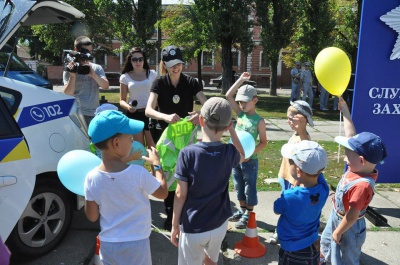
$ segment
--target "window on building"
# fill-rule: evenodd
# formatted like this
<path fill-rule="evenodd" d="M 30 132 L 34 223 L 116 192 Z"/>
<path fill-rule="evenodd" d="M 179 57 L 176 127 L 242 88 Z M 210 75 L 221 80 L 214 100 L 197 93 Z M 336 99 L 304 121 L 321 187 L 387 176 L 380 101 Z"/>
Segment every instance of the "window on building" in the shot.
<path fill-rule="evenodd" d="M 260 57 L 260 66 L 261 68 L 265 68 L 269 67 L 269 63 L 267 58 L 266 57 L 263 52 L 261 52 Z"/>
<path fill-rule="evenodd" d="M 205 66 L 212 66 L 213 64 L 213 56 L 212 52 L 208 52 L 204 51 L 202 53 L 202 65 Z"/>

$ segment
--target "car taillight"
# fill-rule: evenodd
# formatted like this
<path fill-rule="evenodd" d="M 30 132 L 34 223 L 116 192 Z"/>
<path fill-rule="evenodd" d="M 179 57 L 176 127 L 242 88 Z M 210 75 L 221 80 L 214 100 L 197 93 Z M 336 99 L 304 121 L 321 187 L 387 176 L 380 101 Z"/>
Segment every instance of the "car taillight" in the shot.
<path fill-rule="evenodd" d="M 85 134 L 88 139 L 89 137 L 87 133 L 87 125 L 83 116 L 83 115 L 78 107 L 77 101 L 75 100 L 73 105 L 70 111 L 69 116 L 71 119 L 80 130 Z"/>

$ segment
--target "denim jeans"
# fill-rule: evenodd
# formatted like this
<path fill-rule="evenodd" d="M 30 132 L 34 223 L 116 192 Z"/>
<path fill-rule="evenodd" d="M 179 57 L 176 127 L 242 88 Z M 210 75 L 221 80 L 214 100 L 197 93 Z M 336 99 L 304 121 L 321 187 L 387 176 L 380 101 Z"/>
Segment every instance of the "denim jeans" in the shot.
<path fill-rule="evenodd" d="M 316 248 L 312 245 L 310 246 L 300 250 L 291 252 L 283 250 L 284 249 L 280 248 L 279 253 L 279 265 L 302 265 L 306 264 L 311 265 L 318 265 L 319 261 L 320 252 L 316 250 Z"/>
<path fill-rule="evenodd" d="M 257 191 L 256 185 L 258 174 L 258 159 L 250 159 L 246 162 L 244 162 L 232 170 L 233 180 L 237 195 L 237 199 L 240 201 L 246 201 L 247 206 L 254 206 L 258 204 Z"/>
<path fill-rule="evenodd" d="M 300 84 L 296 84 L 293 82 L 292 81 L 291 92 L 290 101 L 299 100 L 300 98 Z"/>
<path fill-rule="evenodd" d="M 333 208 L 325 228 L 321 236 L 321 252 L 324 256 L 326 260 L 331 262 L 332 264 L 339 265 L 344 264 L 346 265 L 359 264 L 361 252 L 361 248 L 366 239 L 366 227 L 365 218 L 358 219 L 342 236 L 340 245 L 335 243 L 332 238 L 332 233 L 337 227 L 342 219 L 337 216 L 335 211 Z"/>

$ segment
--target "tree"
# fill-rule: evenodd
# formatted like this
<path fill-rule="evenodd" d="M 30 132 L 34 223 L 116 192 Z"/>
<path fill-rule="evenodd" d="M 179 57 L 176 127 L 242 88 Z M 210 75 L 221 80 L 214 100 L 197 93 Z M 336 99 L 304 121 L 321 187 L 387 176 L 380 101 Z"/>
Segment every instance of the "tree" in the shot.
<path fill-rule="evenodd" d="M 298 1 L 299 16 L 297 25 L 295 29 L 295 33 L 292 37 L 292 42 L 288 48 L 289 55 L 284 58 L 286 64 L 289 65 L 294 62 L 294 60 L 314 62 L 315 58 L 322 49 L 332 45 L 333 43 L 334 30 L 336 25 L 334 18 L 333 7 L 329 0 L 307 0 L 307 1 Z"/>
<path fill-rule="evenodd" d="M 335 14 L 334 18 L 336 22 L 334 38 L 334 46 L 338 47 L 342 49 L 350 55 L 353 70 L 356 66 L 357 50 L 358 46 L 359 26 L 359 21 L 360 17 L 359 6 L 361 2 L 360 0 L 357 1 L 353 0 L 351 1 L 345 1 L 333 2 L 333 13 Z"/>
<path fill-rule="evenodd" d="M 222 87 L 222 91 L 226 92 L 232 84 L 232 46 L 235 44 L 239 46 L 248 53 L 248 47 L 243 47 L 250 42 L 252 32 L 248 29 L 252 27 L 252 20 L 249 19 L 251 8 L 251 0 L 194 0 L 195 4 L 200 12 L 204 15 L 207 21 L 210 21 L 211 25 L 209 38 L 214 41 L 218 42 L 221 46 L 222 54 L 223 80 Z"/>
<path fill-rule="evenodd" d="M 262 28 L 260 36 L 261 35 L 263 50 L 263 55 L 267 58 L 270 63 L 271 70 L 270 89 L 270 95 L 277 95 L 276 91 L 277 85 L 277 69 L 280 51 L 283 48 L 290 44 L 291 37 L 295 28 L 296 19 L 298 14 L 297 2 L 292 0 L 256 0 L 257 22 Z"/>
<path fill-rule="evenodd" d="M 135 46 L 144 48 L 149 55 L 155 52 L 156 43 L 147 41 L 151 39 L 155 31 L 155 26 L 160 17 L 161 7 L 161 0 L 95 0 L 95 3 L 98 4 L 99 8 L 110 15 L 109 24 L 111 24 L 114 31 L 112 37 L 119 40 L 123 43 L 122 50 L 127 50 Z"/>
<path fill-rule="evenodd" d="M 100 12 L 93 1 L 66 0 L 64 1 L 77 8 L 86 15 L 83 20 L 68 24 L 60 24 L 40 25 L 31 27 L 33 35 L 29 36 L 29 34 L 25 36 L 28 40 L 33 53 L 41 57 L 41 59 L 57 64 L 61 64 L 62 54 L 62 49 L 72 49 L 74 40 L 77 37 L 81 35 L 87 35 L 97 44 L 105 44 L 110 43 L 110 37 L 112 37 L 113 30 L 110 26 L 108 14 Z"/>
<path fill-rule="evenodd" d="M 202 52 L 216 50 L 217 44 L 209 36 L 211 25 L 210 21 L 206 20 L 202 12 L 198 9 L 196 5 L 171 5 L 164 11 L 160 25 L 164 35 L 169 37 L 164 42 L 164 46 L 171 45 L 175 45 L 184 48 L 183 53 L 185 60 L 189 61 L 196 58 L 198 66 L 198 75 L 199 83 L 202 84 L 201 67 L 201 62 Z"/>

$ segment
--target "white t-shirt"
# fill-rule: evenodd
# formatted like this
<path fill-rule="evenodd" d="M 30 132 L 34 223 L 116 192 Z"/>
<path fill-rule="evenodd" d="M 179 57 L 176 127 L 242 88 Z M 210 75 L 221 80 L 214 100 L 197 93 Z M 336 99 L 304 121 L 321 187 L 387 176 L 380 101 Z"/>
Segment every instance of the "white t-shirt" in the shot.
<path fill-rule="evenodd" d="M 142 81 L 138 81 L 134 80 L 130 77 L 128 73 L 122 74 L 120 78 L 120 83 L 128 86 L 129 94 L 129 102 L 127 103 L 131 103 L 133 100 L 137 100 L 138 103 L 136 107 L 138 109 L 142 109 L 146 107 L 147 103 L 150 93 L 150 89 L 152 85 L 153 82 L 157 76 L 157 74 L 154 70 L 150 70 L 148 78 Z"/>
<path fill-rule="evenodd" d="M 160 182 L 143 167 L 138 165 L 131 165 L 123 171 L 111 173 L 100 171 L 97 167 L 89 172 L 85 179 L 85 198 L 89 201 L 94 201 L 99 205 L 100 213 L 100 223 L 101 231 L 99 235 L 102 241 L 111 242 L 123 242 L 141 240 L 149 237 L 151 232 L 151 210 L 148 195 L 153 193 L 160 187 Z"/>

